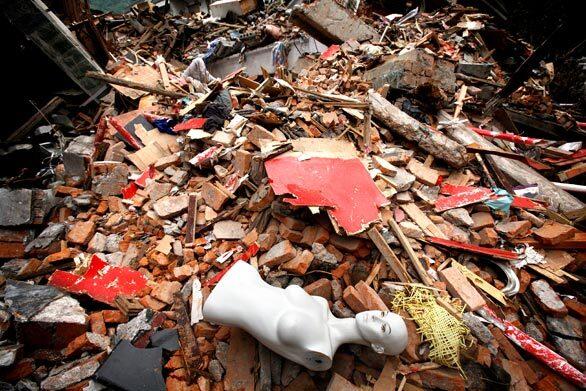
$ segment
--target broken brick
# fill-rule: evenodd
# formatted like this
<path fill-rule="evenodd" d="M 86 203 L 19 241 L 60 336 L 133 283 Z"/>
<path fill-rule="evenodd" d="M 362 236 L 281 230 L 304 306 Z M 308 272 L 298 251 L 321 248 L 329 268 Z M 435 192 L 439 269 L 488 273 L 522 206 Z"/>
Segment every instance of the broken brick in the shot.
<path fill-rule="evenodd" d="M 281 264 L 281 269 L 294 274 L 301 275 L 305 274 L 312 262 L 314 258 L 314 256 L 312 252 L 308 250 L 298 251 L 294 258 L 288 261 Z"/>
<path fill-rule="evenodd" d="M 286 240 L 280 242 L 275 245 L 267 252 L 261 255 L 259 259 L 259 266 L 264 266 L 273 267 L 290 260 L 294 258 L 296 254 L 296 249 L 292 245 L 290 241 Z"/>
<path fill-rule="evenodd" d="M 182 284 L 176 281 L 162 281 L 152 290 L 150 295 L 154 298 L 167 304 L 172 304 L 174 299 L 174 295 L 181 290 Z"/>
<path fill-rule="evenodd" d="M 479 243 L 481 246 L 494 247 L 497 245 L 499 238 L 497 232 L 492 228 L 484 228 L 479 231 L 480 241 Z"/>
<path fill-rule="evenodd" d="M 159 217 L 166 219 L 177 216 L 183 212 L 188 208 L 189 199 L 189 195 L 185 194 L 184 195 L 174 196 L 166 196 L 160 199 L 153 204 L 153 208 Z"/>
<path fill-rule="evenodd" d="M 360 296 L 361 300 L 369 310 L 389 311 L 388 307 L 384 303 L 374 289 L 367 285 L 364 281 L 360 281 L 355 287 L 358 292 Z"/>
<path fill-rule="evenodd" d="M 487 212 L 478 212 L 472 214 L 471 217 L 473 221 L 472 229 L 476 230 L 476 231 L 480 230 L 484 228 L 490 228 L 494 226 L 494 220 L 491 213 Z"/>
<path fill-rule="evenodd" d="M 331 281 L 326 278 L 322 278 L 304 287 L 304 290 L 309 294 L 315 296 L 321 296 L 327 300 L 331 300 L 332 294 L 332 290 Z"/>
<path fill-rule="evenodd" d="M 531 222 L 523 220 L 524 221 L 520 221 L 502 222 L 497 224 L 496 227 L 497 232 L 501 233 L 505 235 L 509 238 L 516 238 L 526 236 L 529 232 L 532 226 Z"/>
<path fill-rule="evenodd" d="M 288 229 L 296 231 L 301 231 L 305 228 L 305 224 L 303 221 L 293 218 L 289 216 L 276 215 L 275 218 L 280 221 L 283 225 L 287 227 Z"/>
<path fill-rule="evenodd" d="M 562 317 L 568 315 L 568 310 L 556 292 L 551 287 L 548 282 L 542 279 L 543 280 L 538 280 L 531 283 L 530 287 L 538 302 L 542 309 L 548 314 L 553 316 Z"/>
<path fill-rule="evenodd" d="M 216 211 L 219 211 L 227 200 L 229 199 L 229 196 L 221 190 L 216 186 L 209 182 L 205 182 L 202 187 L 201 193 L 202 197 L 206 204 Z"/>
<path fill-rule="evenodd" d="M 359 391 L 360 389 L 341 376 L 336 373 L 334 373 L 325 391 Z"/>
<path fill-rule="evenodd" d="M 323 244 L 329 240 L 329 232 L 321 226 L 308 226 L 302 231 L 303 236 L 301 242 L 302 243 L 307 245 L 311 245 L 315 242 L 318 243 Z"/>
<path fill-rule="evenodd" d="M 274 201 L 275 195 L 272 189 L 269 185 L 260 185 L 257 190 L 251 197 L 248 204 L 248 209 L 252 211 L 260 211 L 266 208 Z"/>
<path fill-rule="evenodd" d="M 551 221 L 547 221 L 542 227 L 534 230 L 533 233 L 536 238 L 543 243 L 547 245 L 555 245 L 565 240 L 571 239 L 577 231 L 577 229 L 571 226 Z"/>
<path fill-rule="evenodd" d="M 279 229 L 279 233 L 281 237 L 295 243 L 300 243 L 302 240 L 303 236 L 302 232 L 293 230 L 289 228 L 285 225 L 284 224 L 280 224 Z"/>
<path fill-rule="evenodd" d="M 352 286 L 347 286 L 343 293 L 343 299 L 353 311 L 357 313 L 369 310 L 368 309 L 367 304 L 360 294 L 357 289 Z"/>
<path fill-rule="evenodd" d="M 446 282 L 448 291 L 454 296 L 460 298 L 468 307 L 471 311 L 475 311 L 486 305 L 485 301 L 475 288 L 470 284 L 465 276 L 455 267 L 450 267 L 440 271 L 439 275 L 442 281 Z"/>
<path fill-rule="evenodd" d="M 226 361 L 225 385 L 228 390 L 254 390 L 255 381 L 253 369 L 255 365 L 256 349 L 256 341 L 247 333 L 237 328 L 231 328 L 230 344 Z"/>
<path fill-rule="evenodd" d="M 66 239 L 70 242 L 75 244 L 84 245 L 88 243 L 94 234 L 96 229 L 96 224 L 92 221 L 80 221 L 75 224 L 70 230 L 67 234 Z"/>
<path fill-rule="evenodd" d="M 250 169 L 252 161 L 252 154 L 249 152 L 241 149 L 234 151 L 234 156 L 232 161 L 234 168 L 238 174 L 241 177 L 247 174 Z"/>
<path fill-rule="evenodd" d="M 89 317 L 90 328 L 92 332 L 98 334 L 102 335 L 106 335 L 107 331 L 106 325 L 104 319 L 102 312 L 94 312 L 96 313 L 92 313 Z"/>

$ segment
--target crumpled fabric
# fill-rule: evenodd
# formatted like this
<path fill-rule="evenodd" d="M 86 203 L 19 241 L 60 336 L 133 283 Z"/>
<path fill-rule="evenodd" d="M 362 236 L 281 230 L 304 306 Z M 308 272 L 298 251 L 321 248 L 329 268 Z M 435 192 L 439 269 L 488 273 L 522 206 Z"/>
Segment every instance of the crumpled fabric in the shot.
<path fill-rule="evenodd" d="M 227 90 L 222 90 L 213 101 L 207 104 L 202 114 L 207 120 L 203 127 L 204 130 L 209 132 L 224 128 L 223 127 L 225 120 L 230 119 L 230 113 L 232 109 L 232 105 L 229 93 Z"/>
<path fill-rule="evenodd" d="M 223 37 L 219 37 L 211 41 L 208 45 L 207 52 L 203 55 L 203 59 L 206 64 L 209 64 L 215 60 L 228 56 L 235 53 L 239 52 L 243 46 L 242 42 L 238 40 L 234 41 Z"/>
<path fill-rule="evenodd" d="M 494 187 L 492 189 L 495 194 L 498 198 L 487 200 L 483 202 L 492 209 L 495 210 L 499 210 L 509 214 L 511 204 L 512 204 L 513 200 L 513 196 L 506 191 L 506 190 Z"/>
<path fill-rule="evenodd" d="M 189 78 L 196 80 L 206 85 L 212 81 L 217 79 L 209 73 L 203 58 L 201 57 L 196 57 L 184 71 L 182 75 L 183 78 L 189 80 Z"/>
<path fill-rule="evenodd" d="M 281 41 L 277 41 L 274 46 L 272 50 L 272 57 L 273 67 L 283 66 L 287 66 L 288 55 L 288 51 L 286 45 Z"/>
<path fill-rule="evenodd" d="M 176 120 L 167 118 L 158 118 L 151 121 L 151 123 L 160 131 L 167 134 L 176 135 L 176 132 L 173 131 L 173 127 L 177 122 Z"/>

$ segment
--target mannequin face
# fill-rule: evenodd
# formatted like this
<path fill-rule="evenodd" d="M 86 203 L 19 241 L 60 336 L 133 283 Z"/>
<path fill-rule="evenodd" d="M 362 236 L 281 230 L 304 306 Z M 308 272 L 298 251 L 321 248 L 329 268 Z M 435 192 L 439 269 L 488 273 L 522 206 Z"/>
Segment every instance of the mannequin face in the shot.
<path fill-rule="evenodd" d="M 406 346 L 407 340 L 406 336 L 407 334 L 406 326 L 403 320 L 399 315 L 385 311 L 365 311 L 356 315 L 356 319 L 359 331 L 364 339 L 370 342 L 372 348 L 378 353 L 390 355 L 396 355 L 403 351 Z"/>

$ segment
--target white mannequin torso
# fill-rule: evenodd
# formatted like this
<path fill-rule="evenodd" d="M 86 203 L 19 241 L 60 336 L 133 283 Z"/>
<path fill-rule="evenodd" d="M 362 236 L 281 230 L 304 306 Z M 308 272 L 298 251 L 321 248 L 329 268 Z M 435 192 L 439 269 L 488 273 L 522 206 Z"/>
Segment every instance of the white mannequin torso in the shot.
<path fill-rule="evenodd" d="M 244 262 L 237 262 L 222 278 L 205 302 L 203 310 L 204 319 L 212 322 L 241 328 L 248 332 L 269 348 L 282 356 L 313 370 L 326 370 L 331 367 L 333 355 L 342 343 L 371 344 L 361 336 L 355 318 L 339 319 L 333 316 L 325 299 L 307 294 L 301 287 L 292 285 L 283 290 L 269 285 L 261 279 L 257 271 L 250 265 Z"/>

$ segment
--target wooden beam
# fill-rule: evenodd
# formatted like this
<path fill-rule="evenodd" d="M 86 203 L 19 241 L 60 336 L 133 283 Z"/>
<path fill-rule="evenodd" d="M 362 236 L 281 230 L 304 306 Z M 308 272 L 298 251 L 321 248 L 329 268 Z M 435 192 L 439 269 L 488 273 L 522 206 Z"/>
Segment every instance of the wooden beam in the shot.
<path fill-rule="evenodd" d="M 106 82 L 110 84 L 120 85 L 129 88 L 153 93 L 178 99 L 188 96 L 184 93 L 180 93 L 176 92 L 168 91 L 164 89 L 147 85 L 140 83 L 128 80 L 117 78 L 113 76 L 93 71 L 91 71 L 86 73 L 86 77 L 92 78 Z"/>
<path fill-rule="evenodd" d="M 60 97 L 54 97 L 31 117 L 27 121 L 11 134 L 7 137 L 6 141 L 10 142 L 19 140 L 23 138 L 34 129 L 35 126 L 44 119 L 60 105 L 65 101 Z"/>
<path fill-rule="evenodd" d="M 368 100 L 372 108 L 374 117 L 382 122 L 383 125 L 407 139 L 417 143 L 419 147 L 431 154 L 435 157 L 446 162 L 453 167 L 460 168 L 464 166 L 468 163 L 468 159 L 466 151 L 464 147 L 446 136 L 442 133 L 419 121 L 402 111 L 376 92 L 369 91 L 368 96 Z"/>
<path fill-rule="evenodd" d="M 391 216 L 388 221 L 392 231 L 399 240 L 401 244 L 407 253 L 411 261 L 421 280 L 425 285 L 429 286 L 433 286 L 433 281 L 427 273 L 416 254 L 411 245 L 408 239 L 402 231 L 396 221 Z"/>
<path fill-rule="evenodd" d="M 411 282 L 411 277 L 409 276 L 405 267 L 399 258 L 395 255 L 382 235 L 375 226 L 366 232 L 369 237 L 397 276 L 401 282 L 407 283 Z"/>

